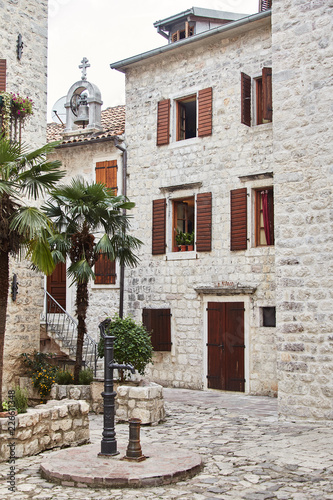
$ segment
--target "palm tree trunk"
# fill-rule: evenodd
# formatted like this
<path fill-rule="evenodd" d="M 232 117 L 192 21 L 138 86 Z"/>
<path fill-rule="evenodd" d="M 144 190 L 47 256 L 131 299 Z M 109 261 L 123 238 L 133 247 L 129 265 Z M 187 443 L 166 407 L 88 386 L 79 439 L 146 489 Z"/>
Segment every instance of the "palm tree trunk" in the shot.
<path fill-rule="evenodd" d="M 74 383 L 79 385 L 79 374 L 81 370 L 82 364 L 83 345 L 84 337 L 86 333 L 86 315 L 89 301 L 88 294 L 88 287 L 87 283 L 80 283 L 77 285 L 76 302 L 76 312 L 78 320 L 77 344 L 75 365 L 74 368 Z"/>
<path fill-rule="evenodd" d="M 5 337 L 6 319 L 8 298 L 9 288 L 9 256 L 8 252 L 0 251 L 0 284 L 1 282 L 0 291 L 0 403 L 2 400 L 3 368 L 4 343 Z"/>

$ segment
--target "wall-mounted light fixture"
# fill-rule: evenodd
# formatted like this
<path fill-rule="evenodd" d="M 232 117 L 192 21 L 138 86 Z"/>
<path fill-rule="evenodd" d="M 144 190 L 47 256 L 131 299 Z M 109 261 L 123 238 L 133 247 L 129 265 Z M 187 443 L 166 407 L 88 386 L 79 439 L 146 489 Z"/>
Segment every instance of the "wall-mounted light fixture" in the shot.
<path fill-rule="evenodd" d="M 23 47 L 24 45 L 22 39 L 22 35 L 20 34 L 18 35 L 17 44 L 17 56 L 18 60 L 20 60 L 22 56 L 23 51 Z"/>
<path fill-rule="evenodd" d="M 14 273 L 11 285 L 11 290 L 12 300 L 15 301 L 18 293 L 18 286 L 17 275 L 15 274 Z"/>

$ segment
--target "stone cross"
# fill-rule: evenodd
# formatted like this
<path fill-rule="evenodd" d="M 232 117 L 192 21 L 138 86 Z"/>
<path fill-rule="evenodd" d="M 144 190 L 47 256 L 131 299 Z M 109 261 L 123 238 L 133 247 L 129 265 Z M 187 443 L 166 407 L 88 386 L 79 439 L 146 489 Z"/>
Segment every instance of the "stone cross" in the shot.
<path fill-rule="evenodd" d="M 82 80 L 86 80 L 87 79 L 87 75 L 86 68 L 90 67 L 90 65 L 88 59 L 85 57 L 83 57 L 83 58 L 80 65 L 79 66 L 80 69 L 82 69 Z"/>

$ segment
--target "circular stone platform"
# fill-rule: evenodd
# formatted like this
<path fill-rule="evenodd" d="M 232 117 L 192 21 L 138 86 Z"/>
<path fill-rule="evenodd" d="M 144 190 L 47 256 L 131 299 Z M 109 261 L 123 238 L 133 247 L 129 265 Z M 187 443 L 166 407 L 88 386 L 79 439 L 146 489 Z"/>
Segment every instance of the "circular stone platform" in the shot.
<path fill-rule="evenodd" d="M 100 451 L 100 444 L 95 444 L 65 449 L 51 453 L 47 460 L 41 463 L 41 473 L 44 478 L 65 486 L 80 486 L 112 488 L 121 487 L 129 487 L 136 488 L 150 486 L 155 486 L 172 483 L 194 475 L 200 471 L 203 465 L 201 457 L 191 451 L 162 445 L 142 445 L 142 452 L 148 458 L 140 462 L 122 460 L 126 453 L 126 448 L 118 445 L 119 455 L 109 457 L 97 455 Z"/>

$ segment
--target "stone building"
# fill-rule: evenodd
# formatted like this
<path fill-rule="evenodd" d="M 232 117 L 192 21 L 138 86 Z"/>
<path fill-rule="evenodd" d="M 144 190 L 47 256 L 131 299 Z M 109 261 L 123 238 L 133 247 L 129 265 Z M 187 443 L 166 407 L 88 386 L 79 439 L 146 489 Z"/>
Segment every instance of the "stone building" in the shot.
<path fill-rule="evenodd" d="M 8 1 L 0 3 L 0 15 L 3 27 L 1 31 L 0 46 L 0 90 L 10 92 L 32 99 L 34 104 L 34 114 L 25 123 L 21 135 L 22 141 L 34 149 L 46 143 L 46 136 L 47 42 L 47 0 L 36 2 L 32 0 Z M 43 304 L 43 288 L 42 278 L 29 269 L 26 262 L 12 259 L 10 271 L 10 282 L 14 274 L 17 274 L 18 288 L 17 300 L 13 301 L 10 293 L 8 303 L 4 355 L 4 393 L 16 383 L 19 372 L 18 356 L 23 352 L 39 349 L 39 328 L 40 314 Z"/>
<path fill-rule="evenodd" d="M 329 72 L 332 67 L 332 46 L 330 26 L 333 5 L 327 1 L 293 2 L 281 0 L 268 9 L 270 2 L 261 2 L 261 13 L 235 20 L 219 17 L 225 21 L 204 31 L 195 29 L 202 22 L 216 22 L 215 12 L 201 11 L 198 18 L 194 9 L 154 24 L 170 41 L 163 47 L 111 64 L 111 68 L 124 72 L 126 76 L 126 140 L 128 155 L 128 197 L 136 203 L 134 233 L 145 243 L 141 250 L 139 267 L 127 272 L 125 309 L 152 329 L 156 354 L 149 376 L 163 385 L 201 389 L 213 388 L 265 395 L 278 395 L 281 418 L 331 420 L 333 416 L 332 307 L 330 261 L 332 250 L 330 209 L 332 205 L 330 154 L 331 117 Z M 188 246 L 194 233 L 194 248 L 178 251 L 181 233 L 186 233 Z"/>

